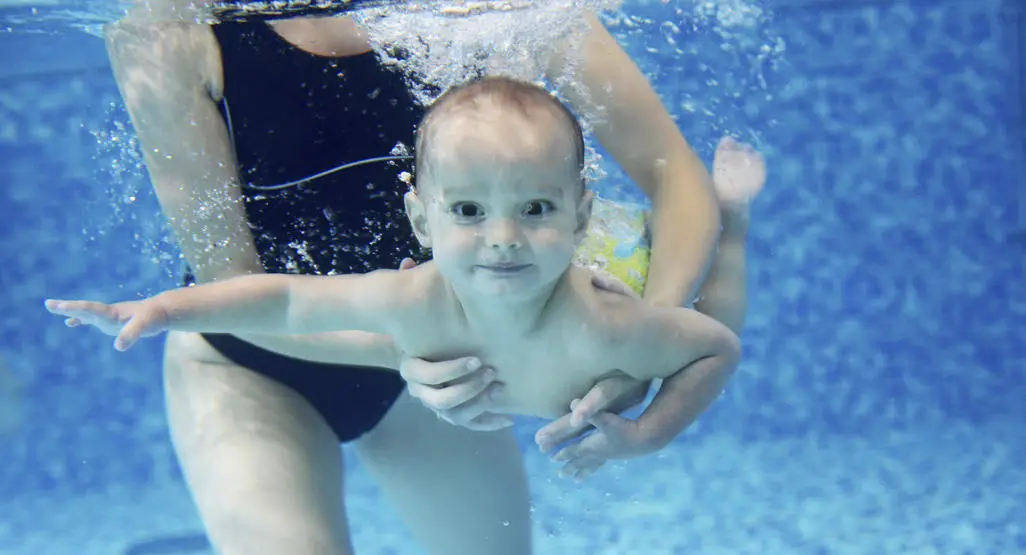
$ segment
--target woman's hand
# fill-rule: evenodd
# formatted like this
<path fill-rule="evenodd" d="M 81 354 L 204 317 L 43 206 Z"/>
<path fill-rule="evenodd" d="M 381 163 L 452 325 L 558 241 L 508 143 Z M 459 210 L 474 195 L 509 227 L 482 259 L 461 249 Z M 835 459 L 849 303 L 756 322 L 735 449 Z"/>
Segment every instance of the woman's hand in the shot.
<path fill-rule="evenodd" d="M 493 431 L 511 426 L 513 422 L 510 417 L 489 412 L 493 408 L 492 395 L 502 387 L 493 370 L 484 367 L 478 359 L 470 357 L 447 361 L 433 362 L 403 355 L 400 360 L 399 369 L 401 375 L 407 383 L 407 388 L 412 396 L 418 399 L 441 419 L 455 425 L 478 431 Z M 413 259 L 406 258 L 400 263 L 399 270 L 411 269 L 417 265 Z"/>
<path fill-rule="evenodd" d="M 571 477 L 581 482 L 610 460 L 623 460 L 642 456 L 658 451 L 661 446 L 652 440 L 644 432 L 638 422 L 609 412 L 601 412 L 588 419 L 588 423 L 595 427 L 596 431 L 581 440 L 562 449 L 552 457 L 553 461 L 566 463 L 560 471 L 561 477 Z"/>
<path fill-rule="evenodd" d="M 576 399 L 570 404 L 571 412 L 545 426 L 536 433 L 535 440 L 541 452 L 548 453 L 564 442 L 576 440 L 555 455 L 553 460 L 567 463 L 560 474 L 582 480 L 599 468 L 606 460 L 614 458 L 626 458 L 636 453 L 635 442 L 628 431 L 634 428 L 635 422 L 621 418 L 618 414 L 643 402 L 650 388 L 650 382 L 642 382 L 625 375 L 608 378 L 599 382 L 581 399 Z M 592 284 L 597 288 L 635 298 L 641 298 L 633 290 L 616 277 L 598 272 L 592 272 Z M 595 433 L 581 439 L 584 434 L 594 428 L 598 429 Z"/>
<path fill-rule="evenodd" d="M 508 416 L 490 412 L 493 408 L 493 397 L 504 386 L 497 381 L 494 371 L 483 366 L 479 359 L 468 357 L 448 361 L 430 362 L 419 358 L 407 357 L 400 362 L 400 372 L 411 395 L 419 400 L 440 418 L 452 424 L 479 431 L 492 431 L 512 426 L 513 420 Z"/>
<path fill-rule="evenodd" d="M 649 390 L 649 382 L 643 382 L 625 375 L 621 375 L 607 378 L 595 384 L 584 397 L 571 402 L 571 412 L 541 428 L 535 435 L 535 440 L 541 452 L 548 453 L 563 443 L 580 437 L 594 426 L 595 418 L 604 419 L 608 416 L 614 416 L 643 402 Z"/>

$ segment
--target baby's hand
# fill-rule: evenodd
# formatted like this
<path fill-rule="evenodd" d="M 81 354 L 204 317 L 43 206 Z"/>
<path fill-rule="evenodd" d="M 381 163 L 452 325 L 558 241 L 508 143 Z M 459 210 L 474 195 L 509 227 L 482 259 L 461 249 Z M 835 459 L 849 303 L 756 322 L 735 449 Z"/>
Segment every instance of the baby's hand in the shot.
<path fill-rule="evenodd" d="M 83 325 L 92 325 L 107 335 L 116 336 L 114 347 L 120 351 L 125 351 L 141 338 L 154 336 L 168 329 L 168 317 L 166 312 L 158 303 L 151 300 L 119 303 L 112 305 L 97 302 L 52 300 L 45 300 L 46 309 L 51 313 L 67 317 L 65 322 L 68 327 L 77 327 Z"/>
<path fill-rule="evenodd" d="M 602 412 L 590 417 L 586 420 L 598 430 L 575 444 L 562 449 L 551 460 L 566 463 L 560 471 L 560 476 L 565 477 L 573 476 L 577 481 L 582 481 L 611 459 L 628 459 L 642 456 L 657 450 L 641 431 L 637 422 L 609 412 Z"/>

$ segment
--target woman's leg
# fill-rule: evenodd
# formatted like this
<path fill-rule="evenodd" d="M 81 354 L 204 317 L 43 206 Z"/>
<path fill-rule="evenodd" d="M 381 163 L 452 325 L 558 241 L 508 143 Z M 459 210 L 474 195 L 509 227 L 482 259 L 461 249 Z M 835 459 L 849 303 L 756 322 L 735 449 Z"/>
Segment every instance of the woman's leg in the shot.
<path fill-rule="evenodd" d="M 510 428 L 496 432 L 477 432 L 454 426 L 439 419 L 405 391 L 380 424 L 355 443 L 359 456 L 371 475 L 377 480 L 420 545 L 431 555 L 528 555 L 532 553 L 531 536 L 530 497 L 522 455 Z"/>
<path fill-rule="evenodd" d="M 342 453 L 335 436 L 318 413 L 295 392 L 267 378 L 230 363 L 196 334 L 170 333 L 164 359 L 165 392 L 173 445 L 212 544 L 220 555 L 348 555 L 352 553 L 342 496 Z"/>

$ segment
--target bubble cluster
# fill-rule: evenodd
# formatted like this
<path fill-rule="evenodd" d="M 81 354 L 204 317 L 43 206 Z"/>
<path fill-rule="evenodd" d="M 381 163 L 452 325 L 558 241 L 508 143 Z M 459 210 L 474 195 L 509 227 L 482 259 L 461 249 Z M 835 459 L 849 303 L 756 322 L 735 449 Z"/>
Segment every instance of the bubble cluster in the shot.
<path fill-rule="evenodd" d="M 542 81 L 555 61 L 554 55 L 566 56 L 573 68 L 573 59 L 587 25 L 584 15 L 590 10 L 598 11 L 619 8 L 619 0 L 551 0 L 544 2 L 448 2 L 439 4 L 436 9 L 427 9 L 415 3 L 361 10 L 353 16 L 367 31 L 375 50 L 385 65 L 397 67 L 405 74 L 417 100 L 426 105 L 444 90 L 474 77 L 489 75 L 501 75 L 532 81 Z"/>
<path fill-rule="evenodd" d="M 181 258 L 174 240 L 166 225 L 166 220 L 160 210 L 154 191 L 150 185 L 138 139 L 120 103 L 113 102 L 108 105 L 106 117 L 107 125 L 100 129 L 92 132 L 97 148 L 93 158 L 99 175 L 98 182 L 103 184 L 103 193 L 94 202 L 102 202 L 105 206 L 101 209 L 90 211 L 96 214 L 106 214 L 105 221 L 96 223 L 82 232 L 101 236 L 115 232 L 130 242 L 132 249 L 145 255 L 168 276 L 174 276 L 180 267 Z M 131 226 L 131 233 L 122 233 L 125 225 Z"/>

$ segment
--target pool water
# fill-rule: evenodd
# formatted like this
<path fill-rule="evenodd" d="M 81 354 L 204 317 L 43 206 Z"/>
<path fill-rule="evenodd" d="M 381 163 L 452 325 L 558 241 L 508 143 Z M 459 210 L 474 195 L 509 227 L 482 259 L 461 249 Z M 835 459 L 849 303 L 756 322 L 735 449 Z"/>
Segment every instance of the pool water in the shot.
<path fill-rule="evenodd" d="M 751 311 L 744 334 L 745 359 L 727 394 L 695 427 L 658 456 L 611 466 L 583 484 L 557 479 L 557 467 L 531 449 L 538 420 L 519 421 L 535 502 L 537 553 L 666 554 L 1026 554 L 1026 277 L 1026 186 L 1023 182 L 1023 53 L 1026 7 L 1011 0 L 781 0 L 745 3 L 721 0 L 720 7 L 759 7 L 763 15 L 739 23 L 722 14 L 693 25 L 680 14 L 696 13 L 692 2 L 626 2 L 614 31 L 651 80 L 689 140 L 707 162 L 724 133 L 752 143 L 767 156 L 770 180 L 753 208 L 749 266 Z M 0 441 L 0 555 L 125 555 L 210 553 L 170 447 L 162 412 L 159 340 L 120 354 L 99 334 L 71 333 L 40 308 L 44 296 L 127 299 L 173 286 L 178 266 L 134 149 L 117 146 L 134 140 L 99 39 L 70 25 L 18 27 L 30 5 L 0 4 L 0 95 L 0 360 L 24 385 L 21 427 Z M 353 456 L 348 458 L 347 492 L 357 553 L 418 553 L 408 534 Z M 600 191 L 613 198 L 640 201 L 618 169 L 607 163 Z"/>

